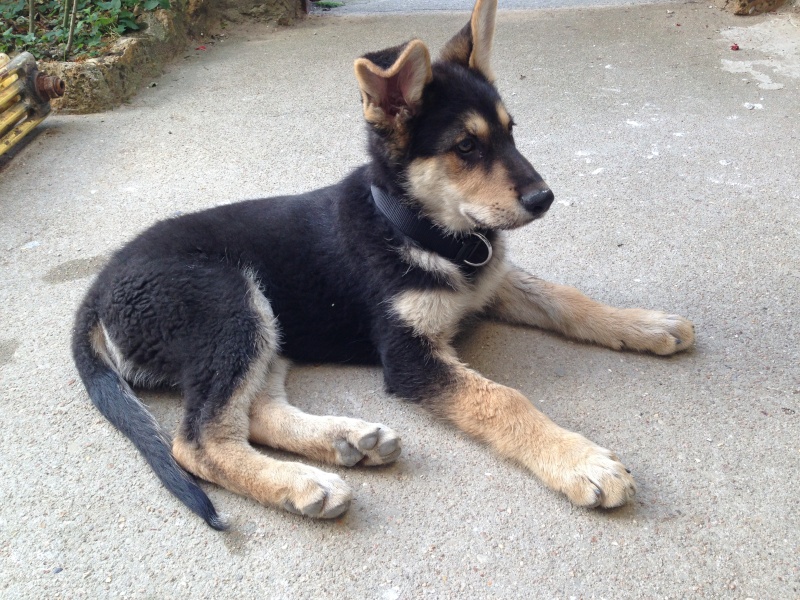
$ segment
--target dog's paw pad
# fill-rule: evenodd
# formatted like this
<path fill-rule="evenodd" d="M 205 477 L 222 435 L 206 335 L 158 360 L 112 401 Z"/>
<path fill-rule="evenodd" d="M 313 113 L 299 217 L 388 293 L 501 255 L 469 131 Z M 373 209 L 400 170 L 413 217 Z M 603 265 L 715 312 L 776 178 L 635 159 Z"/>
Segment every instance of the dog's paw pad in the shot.
<path fill-rule="evenodd" d="M 334 446 L 336 453 L 336 462 L 344 466 L 351 467 L 355 465 L 363 459 L 364 455 L 361 451 L 352 445 L 345 439 L 339 439 L 334 442 Z"/>
<path fill-rule="evenodd" d="M 400 437 L 392 430 L 380 424 L 368 423 L 356 420 L 347 420 L 345 425 L 339 431 L 338 436 L 333 443 L 336 464 L 350 467 L 359 464 L 367 466 L 376 466 L 390 463 L 396 460 L 401 452 L 401 446 Z"/>
<path fill-rule="evenodd" d="M 373 449 L 377 445 L 380 434 L 380 426 L 376 430 L 364 436 L 358 440 L 357 444 L 359 449 L 366 452 Z"/>
<path fill-rule="evenodd" d="M 385 427 L 381 426 L 379 430 L 379 439 L 373 447 L 373 449 L 366 452 L 363 464 L 370 466 L 388 464 L 395 461 L 400 455 L 402 450 L 400 437 L 392 430 Z"/>

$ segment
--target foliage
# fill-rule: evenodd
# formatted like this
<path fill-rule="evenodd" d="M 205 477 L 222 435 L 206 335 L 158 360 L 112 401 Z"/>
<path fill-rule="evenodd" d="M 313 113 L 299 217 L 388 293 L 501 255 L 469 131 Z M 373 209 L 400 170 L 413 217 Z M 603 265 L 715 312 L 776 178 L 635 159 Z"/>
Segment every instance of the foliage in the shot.
<path fill-rule="evenodd" d="M 81 59 L 101 55 L 111 42 L 126 33 L 139 30 L 141 26 L 138 20 L 142 13 L 160 8 L 169 8 L 170 0 L 34 0 L 34 23 L 33 32 L 29 34 L 29 0 L 0 0 L 0 52 L 14 54 L 29 50 L 37 59 L 44 58 L 63 59 L 68 40 L 73 1 L 77 2 L 76 20 L 70 58 Z"/>
<path fill-rule="evenodd" d="M 320 8 L 327 9 L 335 8 L 343 6 L 345 4 L 342 2 L 322 0 L 316 1 L 316 6 Z"/>

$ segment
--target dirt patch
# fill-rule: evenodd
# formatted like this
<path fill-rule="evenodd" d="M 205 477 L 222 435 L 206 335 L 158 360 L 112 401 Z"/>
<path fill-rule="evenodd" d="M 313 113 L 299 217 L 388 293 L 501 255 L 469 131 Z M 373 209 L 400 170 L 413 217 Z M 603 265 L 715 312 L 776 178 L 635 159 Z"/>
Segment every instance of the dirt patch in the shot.
<path fill-rule="evenodd" d="M 221 19 L 235 23 L 254 18 L 260 20 L 271 21 L 283 26 L 290 25 L 307 14 L 306 0 L 220 0 L 214 3 Z"/>
<path fill-rule="evenodd" d="M 64 262 L 52 268 L 46 273 L 42 279 L 45 283 L 56 284 L 81 279 L 97 273 L 100 269 L 107 261 L 108 257 L 100 255 L 88 258 L 76 259 Z"/>
<path fill-rule="evenodd" d="M 20 341 L 13 339 L 9 340 L 0 340 L 0 367 L 10 363 L 16 351 L 20 345 Z"/>
<path fill-rule="evenodd" d="M 713 4 L 734 14 L 742 16 L 756 15 L 779 10 L 800 14 L 800 1 L 796 0 L 714 0 Z"/>

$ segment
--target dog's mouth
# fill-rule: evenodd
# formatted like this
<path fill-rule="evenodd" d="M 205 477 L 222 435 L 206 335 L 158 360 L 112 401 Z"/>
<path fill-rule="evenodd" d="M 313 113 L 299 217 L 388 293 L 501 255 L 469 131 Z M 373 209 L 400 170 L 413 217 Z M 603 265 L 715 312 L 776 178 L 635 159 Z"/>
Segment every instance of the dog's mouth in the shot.
<path fill-rule="evenodd" d="M 533 213 L 527 210 L 521 210 L 513 211 L 513 214 L 508 214 L 498 215 L 496 219 L 490 219 L 478 217 L 472 212 L 468 210 L 462 209 L 461 213 L 470 223 L 472 230 L 514 230 L 525 226 L 536 220 L 541 218 L 546 214 L 547 209 Z"/>

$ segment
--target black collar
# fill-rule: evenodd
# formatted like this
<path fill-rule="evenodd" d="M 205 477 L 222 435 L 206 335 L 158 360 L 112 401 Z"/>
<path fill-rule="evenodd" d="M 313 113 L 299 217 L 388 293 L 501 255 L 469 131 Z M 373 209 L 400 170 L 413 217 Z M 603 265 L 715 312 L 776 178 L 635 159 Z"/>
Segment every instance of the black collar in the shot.
<path fill-rule="evenodd" d="M 492 246 L 486 235 L 488 232 L 475 231 L 459 236 L 448 234 L 420 213 L 409 208 L 380 188 L 372 185 L 371 189 L 373 201 L 381 213 L 399 230 L 422 248 L 440 255 L 460 266 L 471 268 L 478 268 L 488 263 L 492 257 Z"/>

